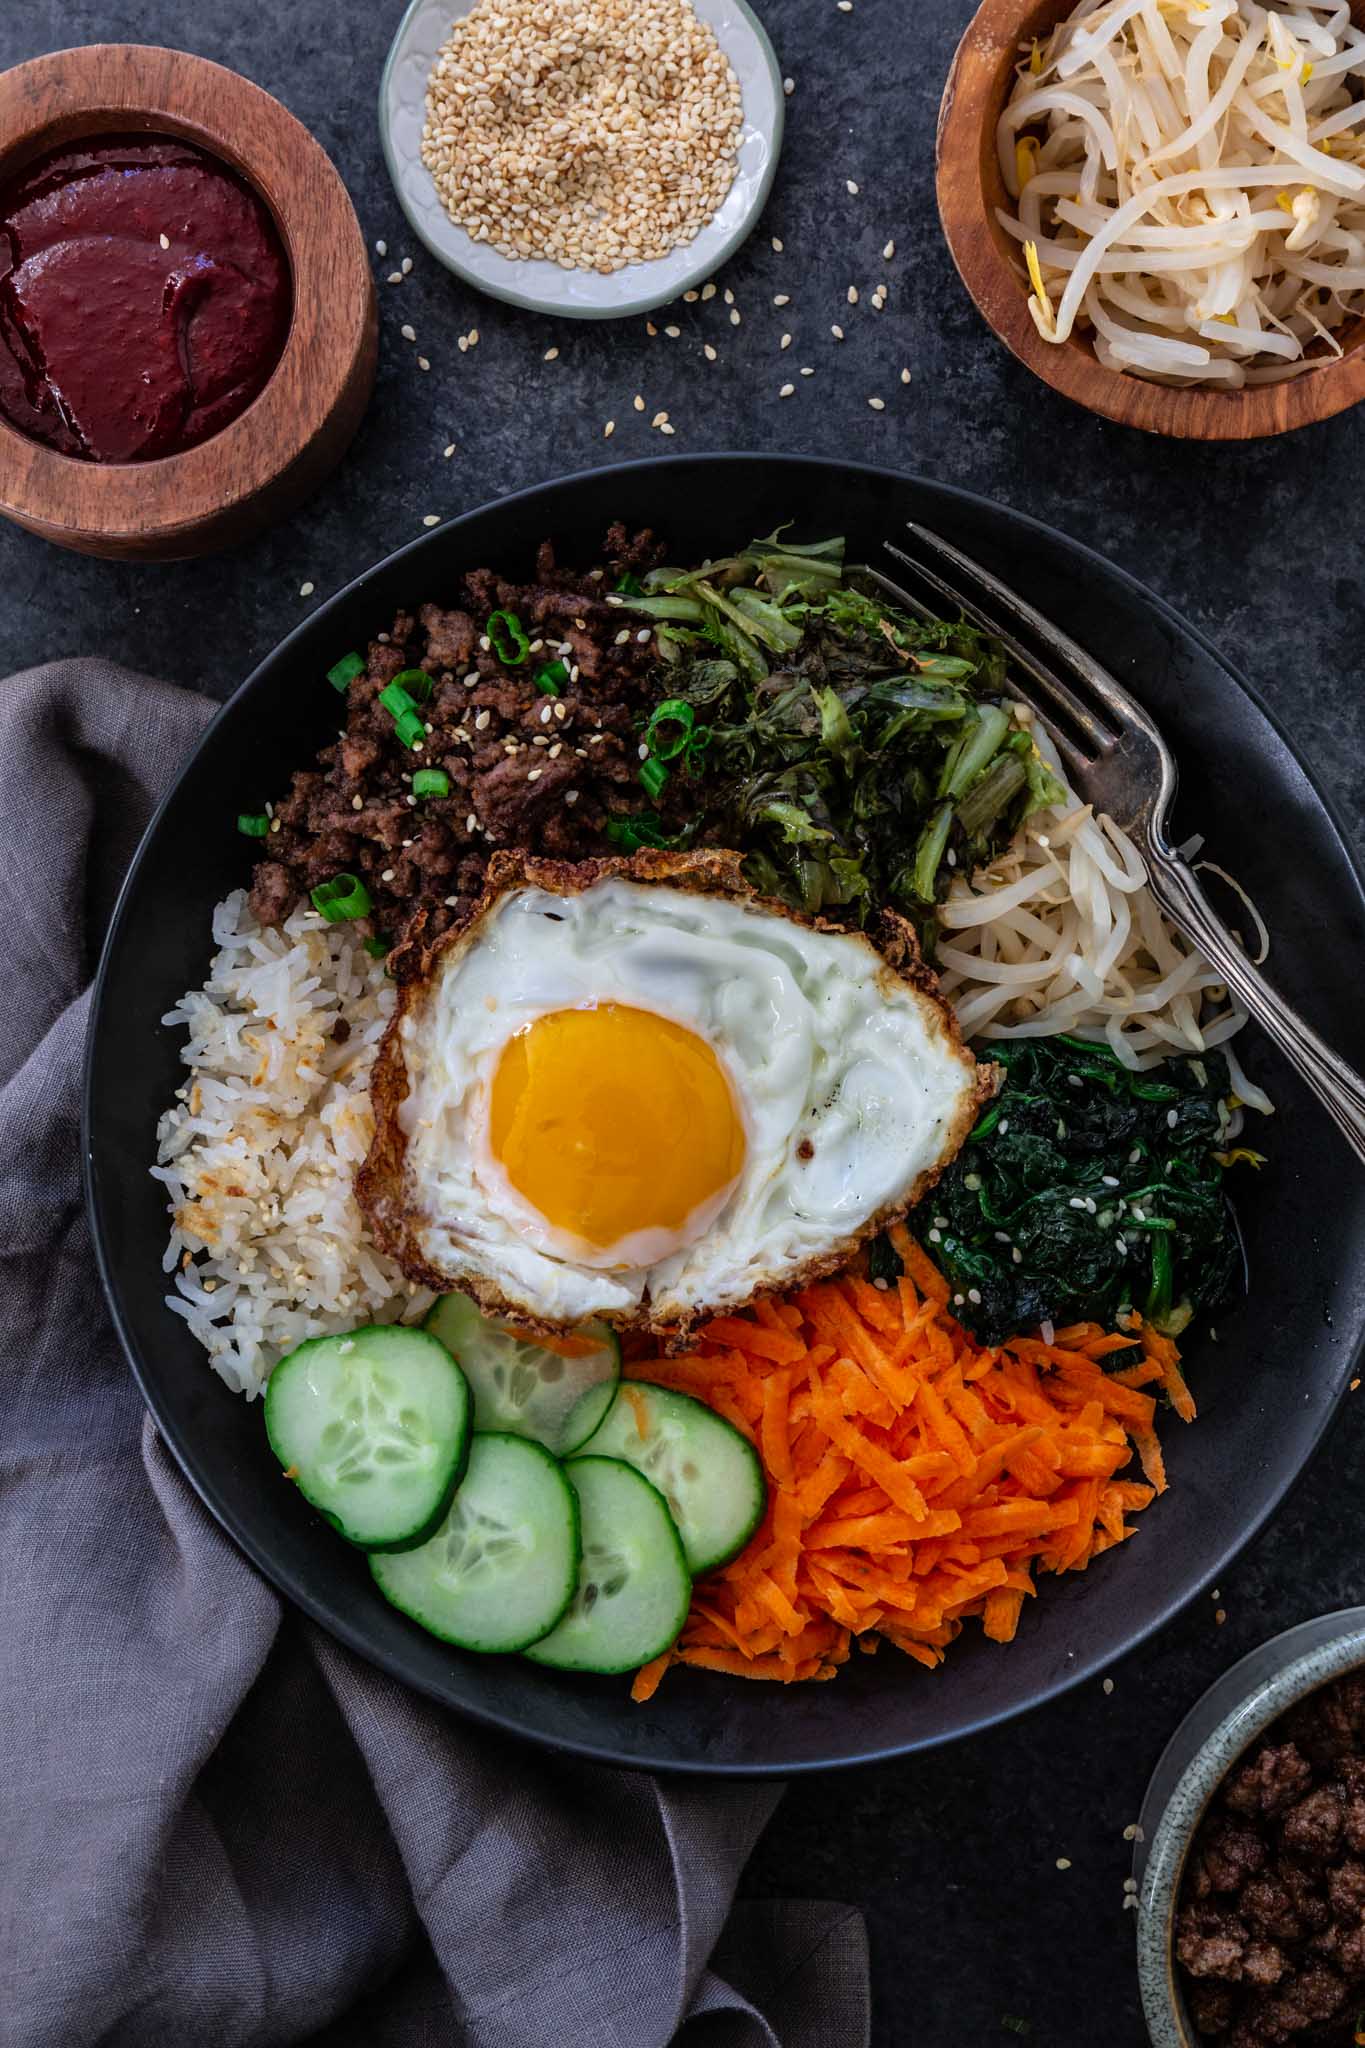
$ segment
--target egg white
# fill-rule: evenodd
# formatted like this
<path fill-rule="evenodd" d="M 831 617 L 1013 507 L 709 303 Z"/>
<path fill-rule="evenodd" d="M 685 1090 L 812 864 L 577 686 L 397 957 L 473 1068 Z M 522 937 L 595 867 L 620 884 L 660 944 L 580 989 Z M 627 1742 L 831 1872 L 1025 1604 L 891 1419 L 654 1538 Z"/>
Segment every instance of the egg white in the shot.
<path fill-rule="evenodd" d="M 893 973 L 862 937 L 813 930 L 762 904 L 610 876 L 572 895 L 526 886 L 505 893 L 438 961 L 434 979 L 399 1027 L 408 1088 L 400 1113 L 416 1242 L 427 1265 L 456 1282 L 484 1281 L 514 1307 L 539 1320 L 566 1324 L 593 1315 L 628 1317 L 645 1303 L 661 1323 L 735 1305 L 845 1243 L 938 1163 L 977 1089 L 976 1069 L 931 999 Z M 706 1040 L 728 1076 L 745 1131 L 745 1158 L 734 1184 L 689 1218 L 681 1237 L 642 1233 L 605 1255 L 556 1229 L 517 1194 L 488 1147 L 487 1106 L 493 1072 L 508 1039 L 547 1012 L 609 1003 L 652 1011 Z"/>

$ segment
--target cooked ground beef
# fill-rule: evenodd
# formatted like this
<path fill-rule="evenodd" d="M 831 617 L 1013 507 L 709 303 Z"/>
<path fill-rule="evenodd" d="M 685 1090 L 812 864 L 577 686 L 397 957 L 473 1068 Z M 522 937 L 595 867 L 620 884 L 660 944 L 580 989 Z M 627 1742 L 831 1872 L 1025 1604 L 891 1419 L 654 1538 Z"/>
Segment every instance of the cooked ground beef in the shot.
<path fill-rule="evenodd" d="M 1352 1674 L 1317 1692 L 1285 1716 L 1232 1772 L 1218 1792 L 1194 1845 L 1177 1915 L 1175 1945 L 1191 2016 L 1201 2033 L 1229 2048 L 1350 2048 L 1365 1999 L 1365 1675 Z"/>
<path fill-rule="evenodd" d="M 290 793 L 274 807 L 267 854 L 255 869 L 250 901 L 263 923 L 279 924 L 306 893 L 342 872 L 361 877 L 374 907 L 359 929 L 394 948 L 390 965 L 400 975 L 414 959 L 415 943 L 437 937 L 477 896 L 490 852 L 498 846 L 526 846 L 545 856 L 578 859 L 611 852 L 607 822 L 652 808 L 638 781 L 638 716 L 658 694 L 648 680 L 658 664 L 652 635 L 637 616 L 605 601 L 615 582 L 655 566 L 663 553 L 648 530 L 631 536 L 617 523 L 605 537 L 603 565 L 585 574 L 559 568 L 549 542 L 540 547 L 532 584 L 509 583 L 490 569 L 474 569 L 438 603 L 400 614 L 367 649 L 365 669 L 346 689 L 346 729 L 294 778 Z M 429 730 L 419 752 L 405 747 L 378 694 L 400 671 L 420 667 L 432 678 L 432 693 L 420 710 Z M 486 621 L 497 610 L 513 611 L 532 640 L 525 663 L 508 667 L 487 643 Z M 448 796 L 417 799 L 410 790 L 413 773 L 424 766 L 443 769 L 451 784 Z M 534 674 L 558 657 L 569 666 L 572 678 L 555 698 L 536 690 Z"/>

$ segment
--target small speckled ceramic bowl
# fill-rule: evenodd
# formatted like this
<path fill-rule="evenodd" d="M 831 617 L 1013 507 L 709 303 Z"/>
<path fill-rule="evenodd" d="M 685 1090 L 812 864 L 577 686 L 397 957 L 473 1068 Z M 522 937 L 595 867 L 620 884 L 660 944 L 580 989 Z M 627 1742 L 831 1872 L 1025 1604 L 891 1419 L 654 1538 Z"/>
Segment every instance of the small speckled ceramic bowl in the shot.
<path fill-rule="evenodd" d="M 758 222 L 771 187 L 782 142 L 785 102 L 779 66 L 765 30 L 745 0 L 692 0 L 698 18 L 711 26 L 742 87 L 743 121 L 736 178 L 717 215 L 692 241 L 651 262 L 630 265 L 610 275 L 563 269 L 550 261 L 516 261 L 473 239 L 449 218 L 420 156 L 427 83 L 437 54 L 455 20 L 470 12 L 475 0 L 412 0 L 392 45 L 381 82 L 379 116 L 385 158 L 400 204 L 419 239 L 446 267 L 482 292 L 526 309 L 575 318 L 606 319 L 648 312 L 709 279 L 737 250 Z"/>
<path fill-rule="evenodd" d="M 1176 1730 L 1156 1766 L 1144 1802 L 1132 1872 L 1139 1885 L 1138 1964 L 1144 2012 L 1153 2048 L 1208 2048 L 1190 2020 L 1179 1986 L 1173 1952 L 1174 1918 L 1187 1856 L 1211 1797 L 1240 1755 L 1286 1710 L 1324 1684 L 1365 1663 L 1365 1606 L 1314 1618 L 1279 1635 L 1238 1662 L 1205 1693 Z"/>

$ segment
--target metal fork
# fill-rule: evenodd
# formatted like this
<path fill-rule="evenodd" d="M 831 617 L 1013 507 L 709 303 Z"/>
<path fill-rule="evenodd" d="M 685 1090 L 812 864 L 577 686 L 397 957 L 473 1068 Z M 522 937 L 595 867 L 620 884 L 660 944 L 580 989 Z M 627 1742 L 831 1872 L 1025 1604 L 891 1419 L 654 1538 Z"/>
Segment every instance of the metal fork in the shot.
<path fill-rule="evenodd" d="M 1153 895 L 1163 912 L 1213 966 L 1241 1005 L 1255 1018 L 1327 1109 L 1360 1159 L 1365 1164 L 1365 1081 L 1317 1035 L 1253 965 L 1209 902 L 1193 871 L 1168 839 L 1167 824 L 1177 782 L 1176 763 L 1153 721 L 1120 684 L 1081 647 L 991 573 L 932 531 L 910 521 L 916 556 L 887 543 L 887 551 L 940 601 L 998 639 L 1031 687 L 1019 693 L 1048 731 L 1079 795 L 1131 836 L 1144 856 Z M 941 616 L 874 568 L 871 576 L 892 598 L 920 616 Z M 1015 630 L 1022 629 L 1050 657 L 1045 661 Z"/>

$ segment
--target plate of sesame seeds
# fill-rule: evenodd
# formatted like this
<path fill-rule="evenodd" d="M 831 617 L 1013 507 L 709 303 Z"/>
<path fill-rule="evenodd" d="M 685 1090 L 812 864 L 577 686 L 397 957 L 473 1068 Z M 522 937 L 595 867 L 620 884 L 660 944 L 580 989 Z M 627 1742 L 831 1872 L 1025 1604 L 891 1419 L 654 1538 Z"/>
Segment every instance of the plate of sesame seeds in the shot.
<path fill-rule="evenodd" d="M 415 233 L 439 261 L 478 290 L 527 309 L 577 318 L 618 318 L 651 310 L 708 279 L 746 239 L 763 212 L 781 148 L 785 103 L 780 69 L 767 32 L 744 0 L 498 0 L 412 0 L 391 47 L 380 88 L 379 117 L 384 152 L 397 195 Z"/>

